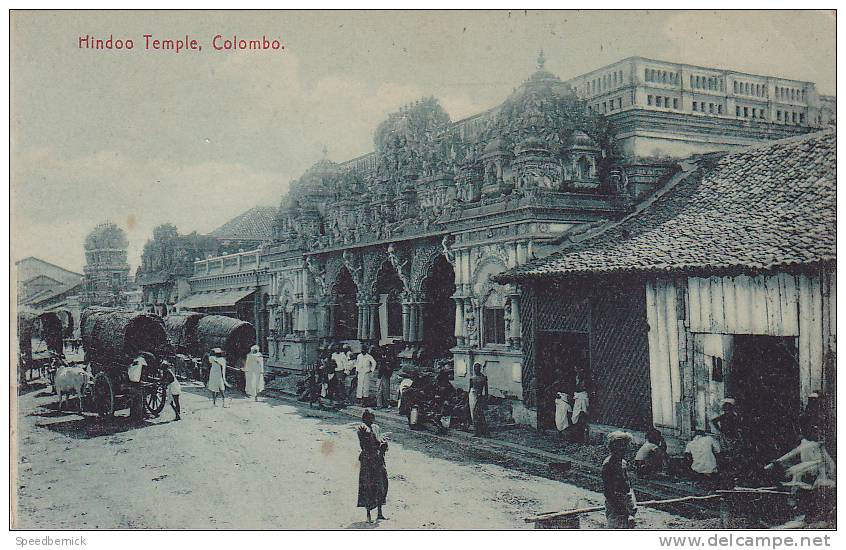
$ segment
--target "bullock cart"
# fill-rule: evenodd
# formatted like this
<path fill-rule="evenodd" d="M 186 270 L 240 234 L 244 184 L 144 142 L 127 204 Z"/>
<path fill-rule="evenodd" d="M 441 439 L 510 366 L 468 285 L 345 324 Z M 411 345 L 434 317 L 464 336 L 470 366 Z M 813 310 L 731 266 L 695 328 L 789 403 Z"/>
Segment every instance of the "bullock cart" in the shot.
<path fill-rule="evenodd" d="M 28 378 L 32 378 L 33 371 L 46 373 L 52 386 L 55 373 L 55 366 L 63 356 L 63 334 L 65 327 L 60 317 L 55 312 L 45 312 L 41 313 L 29 311 L 18 313 L 17 321 L 18 339 L 18 353 L 19 379 L 22 384 L 28 383 Z"/>
<path fill-rule="evenodd" d="M 81 321 L 82 339 L 86 362 L 90 364 L 94 378 L 91 398 L 93 411 L 104 417 L 112 417 L 116 410 L 129 408 L 139 416 L 138 399 L 147 415 L 158 416 L 165 406 L 167 388 L 161 361 L 172 353 L 163 322 L 159 316 L 144 312 L 107 308 L 91 307 L 83 312 Z M 141 355 L 146 363 L 141 372 L 140 380 L 136 383 L 130 379 L 130 368 L 134 360 Z"/>
<path fill-rule="evenodd" d="M 209 367 L 208 356 L 211 349 L 218 348 L 224 351 L 227 362 L 227 371 L 226 376 L 229 383 L 240 388 L 244 386 L 244 375 L 243 370 L 245 358 L 251 347 L 256 341 L 256 331 L 251 323 L 230 317 L 218 315 L 207 315 L 195 313 L 171 314 L 165 318 L 165 326 L 171 343 L 175 350 L 190 357 L 191 362 L 199 363 L 199 372 L 193 372 L 193 376 L 203 381 L 207 380 Z"/>
<path fill-rule="evenodd" d="M 201 359 L 203 355 L 197 337 L 197 324 L 205 314 L 190 312 L 188 313 L 172 313 L 164 318 L 165 327 L 168 338 L 175 354 L 173 360 L 175 371 L 179 376 L 188 377 L 199 380 L 203 380 L 203 373 L 201 369 Z"/>

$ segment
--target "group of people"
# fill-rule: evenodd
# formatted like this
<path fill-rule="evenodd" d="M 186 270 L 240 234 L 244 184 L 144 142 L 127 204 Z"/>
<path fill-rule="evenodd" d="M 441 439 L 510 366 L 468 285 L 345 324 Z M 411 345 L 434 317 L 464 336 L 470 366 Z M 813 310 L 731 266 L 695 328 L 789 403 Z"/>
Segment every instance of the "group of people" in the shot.
<path fill-rule="evenodd" d="M 551 385 L 552 399 L 555 406 L 555 427 L 561 439 L 576 442 L 584 443 L 589 441 L 589 417 L 591 394 L 594 390 L 593 382 L 588 369 L 583 366 L 578 366 L 575 370 L 574 383 L 568 384 L 562 376 Z"/>
<path fill-rule="evenodd" d="M 764 463 L 757 447 L 745 431 L 742 418 L 734 398 L 725 398 L 721 406 L 721 413 L 709 421 L 715 432 L 700 430 L 686 445 L 679 467 L 668 454 L 666 442 L 660 432 L 653 427 L 646 432 L 646 440 L 634 455 L 634 471 L 641 477 L 652 477 L 664 473 L 733 487 L 738 483 L 760 480 L 765 472 L 771 472 L 767 480 L 787 480 L 784 485 L 791 488 L 802 522 L 805 517 L 826 518 L 833 510 L 835 464 L 820 437 L 820 430 L 824 415 L 822 411 L 822 397 L 818 391 L 808 397 L 806 408 L 797 421 L 801 437 L 796 446 L 774 460 Z M 628 468 L 624 457 L 632 440 L 631 434 L 617 431 L 608 435 L 609 456 L 602 465 L 607 522 L 609 528 L 629 528 L 633 526 L 636 502 L 628 475 Z"/>
<path fill-rule="evenodd" d="M 213 348 L 208 355 L 208 362 L 210 366 L 207 387 L 211 394 L 213 406 L 216 406 L 218 393 L 221 399 L 222 407 L 226 409 L 226 388 L 232 387 L 226 379 L 227 362 L 225 352 L 220 348 Z M 258 396 L 264 389 L 265 384 L 264 377 L 264 359 L 258 345 L 253 345 L 245 358 L 244 364 L 245 386 L 245 394 L 258 402 Z"/>
<path fill-rule="evenodd" d="M 396 351 L 393 347 L 374 345 L 369 347 L 363 346 L 358 353 L 354 353 L 349 345 L 335 344 L 321 351 L 300 396 L 311 404 L 317 403 L 322 408 L 324 400 L 340 403 L 354 402 L 363 406 L 375 405 L 376 408 L 388 408 L 390 404 L 391 378 L 400 365 Z M 375 375 L 377 382 L 375 404 L 371 393 L 372 379 Z"/>

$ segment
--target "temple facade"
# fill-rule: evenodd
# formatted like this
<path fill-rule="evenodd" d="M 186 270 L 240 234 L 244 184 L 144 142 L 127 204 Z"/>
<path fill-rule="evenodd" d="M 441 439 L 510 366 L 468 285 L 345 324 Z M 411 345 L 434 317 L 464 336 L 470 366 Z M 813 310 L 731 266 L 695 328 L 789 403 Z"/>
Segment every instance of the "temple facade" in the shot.
<path fill-rule="evenodd" d="M 456 386 L 467 386 L 473 362 L 484 363 L 492 395 L 521 401 L 524 396 L 524 369 L 522 293 L 519 285 L 495 283 L 491 277 L 559 250 L 563 244 L 629 215 L 638 204 L 685 169 L 678 159 L 691 151 L 657 140 L 647 148 L 631 145 L 631 125 L 597 109 L 583 82 L 564 82 L 546 70 L 542 53 L 536 71 L 498 107 L 454 123 L 434 98 L 424 99 L 389 116 L 375 131 L 373 152 L 340 164 L 324 158 L 291 184 L 278 209 L 271 241 L 258 249 L 196 261 L 190 283 L 191 296 L 176 308 L 227 312 L 254 322 L 269 365 L 298 370 L 315 361 L 318 349 L 330 342 L 349 342 L 354 349 L 372 343 L 398 345 L 403 364 L 430 365 L 442 359 L 454 361 Z M 744 139 L 762 141 L 812 129 L 806 124 L 774 130 L 775 122 L 747 128 Z M 681 143 L 689 137 L 683 124 L 675 134 Z"/>

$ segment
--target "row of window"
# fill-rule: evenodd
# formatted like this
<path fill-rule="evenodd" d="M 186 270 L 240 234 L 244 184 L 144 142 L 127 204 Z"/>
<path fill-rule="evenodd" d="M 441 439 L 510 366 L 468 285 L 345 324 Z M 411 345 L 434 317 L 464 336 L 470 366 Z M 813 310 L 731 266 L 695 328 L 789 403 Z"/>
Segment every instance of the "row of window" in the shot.
<path fill-rule="evenodd" d="M 647 105 L 652 106 L 677 109 L 679 108 L 679 102 L 678 98 L 672 98 L 665 96 L 659 96 L 647 95 Z"/>
<path fill-rule="evenodd" d="M 694 89 L 710 90 L 715 91 L 725 91 L 725 86 L 723 78 L 699 75 L 690 75 L 690 87 Z"/>
<path fill-rule="evenodd" d="M 775 94 L 777 99 L 797 101 L 795 100 L 804 101 L 806 97 L 806 93 L 804 89 L 799 89 L 783 87 L 778 87 L 778 85 L 775 89 Z"/>
<path fill-rule="evenodd" d="M 723 115 L 723 105 L 718 103 L 719 104 L 711 103 L 707 103 L 707 111 L 706 108 L 706 103 L 702 102 L 692 101 L 692 110 L 704 113 Z"/>
<path fill-rule="evenodd" d="M 754 107 L 740 106 L 736 106 L 736 116 L 739 117 L 756 119 L 764 119 L 766 118 L 764 109 Z"/>
<path fill-rule="evenodd" d="M 734 93 L 736 93 L 760 97 L 766 97 L 767 93 L 767 86 L 764 84 L 758 84 L 747 82 L 742 82 L 734 81 Z"/>
<path fill-rule="evenodd" d="M 604 114 L 611 111 L 618 110 L 622 108 L 622 98 L 613 98 L 609 100 L 597 103 L 592 106 L 588 106 L 588 111 L 593 114 L 600 114 L 598 113 Z"/>
<path fill-rule="evenodd" d="M 647 68 L 645 71 L 645 80 L 648 82 L 654 82 L 674 84 L 679 84 L 679 74 L 675 72 Z"/>
<path fill-rule="evenodd" d="M 805 116 L 803 112 L 785 111 L 777 110 L 777 121 L 785 123 L 804 124 L 805 120 Z"/>
<path fill-rule="evenodd" d="M 586 94 L 595 94 L 622 86 L 623 82 L 623 70 L 617 70 L 615 71 L 593 79 L 585 83 L 584 88 Z"/>

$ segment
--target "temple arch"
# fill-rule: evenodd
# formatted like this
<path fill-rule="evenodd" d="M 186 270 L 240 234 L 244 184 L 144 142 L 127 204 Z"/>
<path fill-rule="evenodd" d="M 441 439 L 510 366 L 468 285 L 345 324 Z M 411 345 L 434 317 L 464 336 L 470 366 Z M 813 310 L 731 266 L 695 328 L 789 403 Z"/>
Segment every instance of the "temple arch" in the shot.
<path fill-rule="evenodd" d="M 333 302 L 330 306 L 332 311 L 330 323 L 331 337 L 338 340 L 352 340 L 358 338 L 358 307 L 357 302 L 358 288 L 347 266 L 341 266 L 332 290 Z"/>
<path fill-rule="evenodd" d="M 450 350 L 456 345 L 455 324 L 456 309 L 453 299 L 453 295 L 456 289 L 455 282 L 455 272 L 453 266 L 443 254 L 439 254 L 435 259 L 422 283 L 422 331 L 422 358 L 425 363 L 451 358 Z"/>
<path fill-rule="evenodd" d="M 389 260 L 385 260 L 379 268 L 373 284 L 373 294 L 376 306 L 376 310 L 373 316 L 374 328 L 376 339 L 380 345 L 391 343 L 397 340 L 404 340 L 404 319 L 407 315 L 404 310 L 403 298 L 406 294 L 405 286 L 395 267 Z"/>

